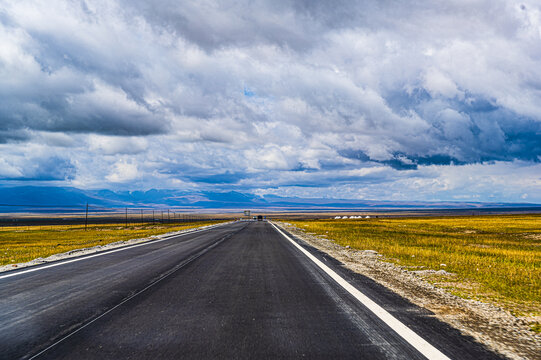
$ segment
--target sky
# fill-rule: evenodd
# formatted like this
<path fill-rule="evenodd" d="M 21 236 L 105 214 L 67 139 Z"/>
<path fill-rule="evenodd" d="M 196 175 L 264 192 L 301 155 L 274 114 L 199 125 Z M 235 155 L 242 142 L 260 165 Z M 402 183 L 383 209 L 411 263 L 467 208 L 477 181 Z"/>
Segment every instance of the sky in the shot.
<path fill-rule="evenodd" d="M 60 1 L 0 0 L 0 185 L 40 185 L 119 190 L 174 189 L 190 191 L 236 191 L 264 195 L 379 200 L 541 202 L 541 6 L 538 0 L 511 1 L 489 0 L 399 1 L 395 0 L 335 1 L 284 0 L 178 1 L 109 0 L 103 1 Z"/>

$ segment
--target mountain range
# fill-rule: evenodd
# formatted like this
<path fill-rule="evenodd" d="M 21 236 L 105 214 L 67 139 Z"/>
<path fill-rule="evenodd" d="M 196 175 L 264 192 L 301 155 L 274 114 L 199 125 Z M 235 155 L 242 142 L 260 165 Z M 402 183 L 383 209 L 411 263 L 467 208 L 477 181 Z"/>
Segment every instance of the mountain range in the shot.
<path fill-rule="evenodd" d="M 541 204 L 515 203 L 450 202 L 396 201 L 381 201 L 361 200 L 283 197 L 273 195 L 259 196 L 253 194 L 234 191 L 224 192 L 216 192 L 204 191 L 191 192 L 176 190 L 153 189 L 144 191 L 83 190 L 72 187 L 35 186 L 17 186 L 13 187 L 0 187 L 0 212 L 37 211 L 52 211 L 56 209 L 69 210 L 79 210 L 87 204 L 94 209 L 122 208 L 126 207 L 165 208 L 176 208 L 190 210 L 210 210 L 231 211 L 249 209 L 288 210 L 303 210 L 307 211 L 328 210 L 342 210 L 429 209 L 469 209 L 520 208 L 541 208 Z"/>

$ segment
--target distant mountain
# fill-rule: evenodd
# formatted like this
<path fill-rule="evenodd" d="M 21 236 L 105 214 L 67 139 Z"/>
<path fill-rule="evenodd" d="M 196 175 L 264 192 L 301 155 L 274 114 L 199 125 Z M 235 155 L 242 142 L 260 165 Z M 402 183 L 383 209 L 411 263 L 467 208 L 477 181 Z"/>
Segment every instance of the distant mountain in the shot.
<path fill-rule="evenodd" d="M 385 201 L 365 200 L 343 199 L 313 198 L 288 198 L 271 195 L 262 197 L 269 206 L 279 206 L 289 208 L 293 207 L 321 209 L 352 209 L 367 210 L 400 209 L 404 210 L 411 209 L 459 209 L 470 208 L 474 209 L 483 208 L 505 208 L 528 207 L 537 207 L 541 208 L 541 204 L 513 203 L 494 203 L 472 202 L 461 202 L 441 201 L 437 202 L 415 201 Z"/>
<path fill-rule="evenodd" d="M 74 188 L 60 187 L 19 186 L 21 187 L 0 187 L 0 205 L 3 207 L 53 207 L 57 206 L 62 207 L 81 206 L 90 200 L 98 205 L 105 205 L 102 200 L 96 199 L 89 196 L 88 192 Z M 111 204 L 108 201 L 107 205 Z"/>
<path fill-rule="evenodd" d="M 75 210 L 79 211 L 88 204 L 95 208 L 151 207 L 156 208 L 172 207 L 195 211 L 204 209 L 225 210 L 260 209 L 279 210 L 375 210 L 394 209 L 398 210 L 417 209 L 466 209 L 523 208 L 541 208 L 540 204 L 506 203 L 454 202 L 417 202 L 373 201 L 342 199 L 310 199 L 290 197 L 281 197 L 273 195 L 261 196 L 233 191 L 225 192 L 212 192 L 208 191 L 190 192 L 175 190 L 122 191 L 100 190 L 83 190 L 71 187 L 19 186 L 15 187 L 0 187 L 0 212 L 35 211 Z"/>
<path fill-rule="evenodd" d="M 0 187 L 0 212 L 29 211 L 51 211 L 55 209 L 73 210 L 85 207 L 87 203 L 93 207 L 106 208 L 139 207 L 174 207 L 194 209 L 234 209 L 254 206 L 263 207 L 267 204 L 263 198 L 250 194 L 245 194 L 233 191 L 229 192 L 186 192 L 175 190 L 159 190 L 153 189 L 146 191 L 127 191 L 95 190 L 84 190 L 68 187 L 24 186 L 16 187 Z"/>

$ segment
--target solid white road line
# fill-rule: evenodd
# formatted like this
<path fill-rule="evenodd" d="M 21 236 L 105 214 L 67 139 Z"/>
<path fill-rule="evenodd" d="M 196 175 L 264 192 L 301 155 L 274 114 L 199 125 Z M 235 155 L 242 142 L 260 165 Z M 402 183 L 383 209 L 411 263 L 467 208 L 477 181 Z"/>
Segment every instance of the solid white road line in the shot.
<path fill-rule="evenodd" d="M 340 276 L 334 271 L 324 264 L 309 252 L 288 236 L 277 227 L 274 223 L 270 222 L 273 227 L 282 235 L 318 266 L 334 280 L 385 323 L 418 351 L 429 359 L 440 360 L 450 360 L 448 357 L 426 341 L 380 306 L 357 289 Z"/>
<path fill-rule="evenodd" d="M 0 280 L 2 279 L 37 271 L 66 264 L 84 260 L 117 252 L 138 247 L 165 241 L 170 239 L 211 229 L 216 227 L 225 225 L 231 222 L 225 222 L 227 223 L 218 224 L 206 227 L 202 229 L 200 228 L 195 228 L 194 230 L 190 231 L 176 235 L 171 235 L 165 238 L 157 240 L 152 240 L 138 244 L 134 245 L 130 245 L 113 250 L 109 251 L 105 250 L 92 255 L 85 256 L 79 257 L 69 260 L 64 261 L 60 260 L 51 264 L 25 270 L 19 271 L 12 273 L 8 273 L 4 275 L 0 275 Z"/>

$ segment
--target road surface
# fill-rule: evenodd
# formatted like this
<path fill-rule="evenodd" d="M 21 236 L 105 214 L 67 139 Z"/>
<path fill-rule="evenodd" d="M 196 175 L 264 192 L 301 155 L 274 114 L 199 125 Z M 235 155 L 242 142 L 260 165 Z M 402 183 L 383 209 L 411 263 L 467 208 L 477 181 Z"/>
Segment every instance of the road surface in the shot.
<path fill-rule="evenodd" d="M 6 359 L 30 358 L 47 359 L 120 359 L 219 358 L 258 359 L 262 358 L 355 359 L 425 359 L 418 346 L 362 303 L 268 222 L 237 222 L 97 256 L 82 257 L 80 261 L 60 262 L 57 266 L 43 265 L 32 272 L 26 269 L 0 274 L 0 357 Z M 360 291 L 441 355 L 454 359 L 496 359 L 500 357 L 434 318 L 431 313 L 412 304 L 367 278 L 350 272 L 333 259 L 303 244 L 304 249 L 355 289 Z"/>

